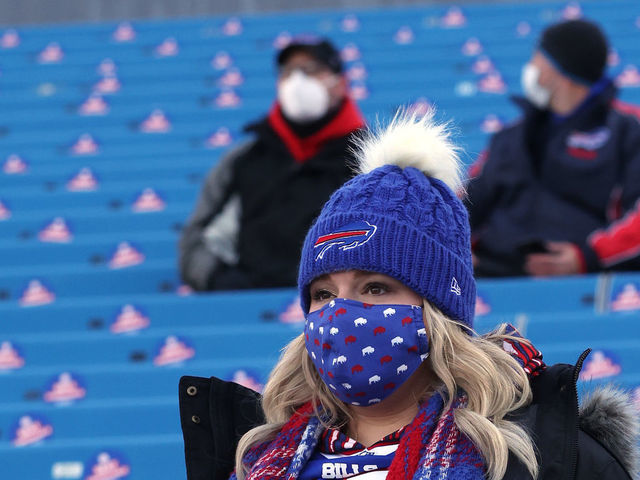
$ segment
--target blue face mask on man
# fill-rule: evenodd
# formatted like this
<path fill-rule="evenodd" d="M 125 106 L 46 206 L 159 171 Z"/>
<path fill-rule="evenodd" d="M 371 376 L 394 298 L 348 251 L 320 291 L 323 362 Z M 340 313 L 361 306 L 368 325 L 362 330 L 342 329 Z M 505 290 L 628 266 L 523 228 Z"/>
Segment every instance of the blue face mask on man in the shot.
<path fill-rule="evenodd" d="M 367 406 L 380 402 L 390 395 L 412 375 L 429 355 L 429 345 L 423 318 L 423 308 L 413 305 L 373 305 L 346 299 L 335 299 L 320 309 L 306 315 L 305 334 L 306 348 L 321 378 L 341 401 L 354 405 Z"/>

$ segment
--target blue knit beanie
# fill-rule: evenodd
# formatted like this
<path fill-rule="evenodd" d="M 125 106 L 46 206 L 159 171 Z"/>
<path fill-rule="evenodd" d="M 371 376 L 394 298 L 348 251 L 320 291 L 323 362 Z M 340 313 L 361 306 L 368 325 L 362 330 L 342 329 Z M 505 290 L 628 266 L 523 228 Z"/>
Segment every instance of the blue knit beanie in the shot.
<path fill-rule="evenodd" d="M 303 311 L 308 312 L 310 300 L 309 284 L 320 275 L 354 269 L 386 274 L 398 280 L 426 299 L 450 318 L 472 327 L 476 296 L 476 290 L 471 257 L 469 222 L 466 209 L 454 192 L 462 189 L 457 148 L 451 144 L 444 126 L 434 124 L 432 114 L 419 119 L 414 116 L 399 115 L 383 132 L 372 134 L 360 142 L 358 156 L 360 173 L 334 193 L 307 234 L 302 251 L 298 282 Z"/>

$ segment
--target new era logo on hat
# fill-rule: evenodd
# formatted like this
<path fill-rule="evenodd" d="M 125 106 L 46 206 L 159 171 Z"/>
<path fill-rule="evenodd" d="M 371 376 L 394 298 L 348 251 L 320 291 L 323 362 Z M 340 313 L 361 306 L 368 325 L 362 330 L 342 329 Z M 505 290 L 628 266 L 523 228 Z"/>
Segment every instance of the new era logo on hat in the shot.
<path fill-rule="evenodd" d="M 462 294 L 462 291 L 460 287 L 456 278 L 454 277 L 453 276 L 451 283 L 450 291 L 456 295 L 459 296 Z"/>

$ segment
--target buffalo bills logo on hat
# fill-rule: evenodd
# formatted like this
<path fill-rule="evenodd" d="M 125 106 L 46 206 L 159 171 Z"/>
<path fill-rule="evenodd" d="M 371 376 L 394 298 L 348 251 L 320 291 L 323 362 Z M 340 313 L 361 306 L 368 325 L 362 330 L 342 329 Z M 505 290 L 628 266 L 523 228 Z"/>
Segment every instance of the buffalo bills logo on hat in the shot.
<path fill-rule="evenodd" d="M 345 226 L 334 231 L 328 234 L 322 235 L 317 239 L 314 245 L 314 249 L 319 248 L 320 250 L 316 257 L 316 261 L 322 259 L 326 251 L 335 246 L 344 251 L 358 247 L 368 242 L 377 231 L 377 226 L 371 224 L 365 221 L 358 221 Z"/>

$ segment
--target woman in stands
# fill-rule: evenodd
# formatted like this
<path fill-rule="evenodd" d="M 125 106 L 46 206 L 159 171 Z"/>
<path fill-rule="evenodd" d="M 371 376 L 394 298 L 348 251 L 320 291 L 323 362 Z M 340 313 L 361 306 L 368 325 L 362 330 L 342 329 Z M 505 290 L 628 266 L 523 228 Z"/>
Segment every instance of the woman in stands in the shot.
<path fill-rule="evenodd" d="M 200 385 L 212 389 L 199 407 L 181 392 L 181 405 L 190 479 L 200 474 L 223 478 L 234 450 L 236 460 L 232 480 L 350 478 L 366 480 L 386 479 L 623 479 L 635 474 L 635 417 L 627 396 L 609 390 L 594 395 L 579 415 L 575 381 L 585 354 L 575 366 L 559 365 L 547 368 L 536 350 L 507 325 L 483 337 L 472 332 L 475 297 L 467 213 L 455 192 L 462 192 L 459 158 L 444 128 L 427 118 L 399 117 L 382 133 L 368 137 L 360 146 L 358 175 L 332 195 L 305 239 L 299 273 L 299 288 L 306 319 L 304 333 L 289 343 L 267 384 L 261 402 L 264 418 L 255 410 L 256 397 L 237 386 L 215 380 Z M 211 435 L 194 434 L 188 419 L 195 410 L 209 408 L 214 417 Z M 259 425 L 244 434 L 236 449 L 235 440 L 252 424 Z M 208 439 L 195 449 L 196 435 Z M 197 379 L 184 378 L 183 389 Z"/>

